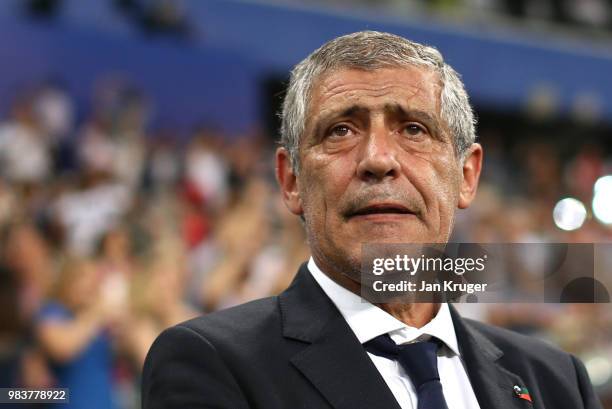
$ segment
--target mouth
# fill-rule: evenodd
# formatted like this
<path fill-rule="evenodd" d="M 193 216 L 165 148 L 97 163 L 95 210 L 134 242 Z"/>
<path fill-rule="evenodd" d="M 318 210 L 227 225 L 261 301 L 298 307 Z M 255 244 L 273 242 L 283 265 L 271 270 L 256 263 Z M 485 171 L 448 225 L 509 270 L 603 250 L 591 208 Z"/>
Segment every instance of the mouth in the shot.
<path fill-rule="evenodd" d="M 375 219 L 383 217 L 399 217 L 409 215 L 415 215 L 415 213 L 403 205 L 392 203 L 381 203 L 377 204 L 372 204 L 362 207 L 351 212 L 347 216 L 348 219 L 358 217 L 362 218 Z"/>

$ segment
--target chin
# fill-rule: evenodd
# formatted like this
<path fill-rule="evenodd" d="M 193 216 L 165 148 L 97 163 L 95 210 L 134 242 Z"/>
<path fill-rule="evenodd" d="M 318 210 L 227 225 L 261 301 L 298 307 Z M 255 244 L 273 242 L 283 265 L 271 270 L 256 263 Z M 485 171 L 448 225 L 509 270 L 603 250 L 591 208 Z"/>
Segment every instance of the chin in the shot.
<path fill-rule="evenodd" d="M 353 240 L 358 241 L 363 244 L 380 243 L 426 243 L 430 242 L 420 229 L 407 229 L 396 225 L 394 226 L 372 226 L 366 229 L 360 229 L 360 232 L 351 236 Z"/>

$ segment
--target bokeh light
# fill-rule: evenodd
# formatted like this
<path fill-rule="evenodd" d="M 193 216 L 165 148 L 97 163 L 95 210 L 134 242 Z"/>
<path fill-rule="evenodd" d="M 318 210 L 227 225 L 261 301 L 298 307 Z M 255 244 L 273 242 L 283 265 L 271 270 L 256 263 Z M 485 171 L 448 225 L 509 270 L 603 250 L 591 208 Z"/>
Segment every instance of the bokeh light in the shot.
<path fill-rule="evenodd" d="M 605 384 L 612 379 L 612 364 L 608 358 L 602 355 L 598 355 L 585 359 L 585 366 L 589 374 L 592 383 L 596 386 L 600 386 Z"/>
<path fill-rule="evenodd" d="M 604 224 L 612 224 L 612 175 L 607 175 L 598 179 L 594 185 L 594 195 L 592 203 L 593 214 L 597 220 Z"/>
<path fill-rule="evenodd" d="M 583 203 L 576 199 L 572 198 L 566 198 L 559 201 L 555 206 L 553 212 L 553 218 L 556 226 L 563 230 L 570 231 L 575 230 L 581 227 L 586 219 L 587 213 L 586 209 Z"/>
<path fill-rule="evenodd" d="M 608 191 L 612 191 L 612 175 L 606 175 L 601 177 L 595 182 L 594 187 L 594 193 L 596 194 L 599 192 Z"/>

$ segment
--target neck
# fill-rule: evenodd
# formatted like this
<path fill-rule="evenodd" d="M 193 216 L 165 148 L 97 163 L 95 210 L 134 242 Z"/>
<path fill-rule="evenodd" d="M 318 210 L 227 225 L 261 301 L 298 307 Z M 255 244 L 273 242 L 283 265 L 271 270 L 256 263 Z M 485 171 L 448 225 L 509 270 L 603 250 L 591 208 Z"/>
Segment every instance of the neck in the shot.
<path fill-rule="evenodd" d="M 439 310 L 440 304 L 436 303 L 388 303 L 384 304 L 374 304 L 408 326 L 417 328 L 421 328 L 433 319 Z"/>

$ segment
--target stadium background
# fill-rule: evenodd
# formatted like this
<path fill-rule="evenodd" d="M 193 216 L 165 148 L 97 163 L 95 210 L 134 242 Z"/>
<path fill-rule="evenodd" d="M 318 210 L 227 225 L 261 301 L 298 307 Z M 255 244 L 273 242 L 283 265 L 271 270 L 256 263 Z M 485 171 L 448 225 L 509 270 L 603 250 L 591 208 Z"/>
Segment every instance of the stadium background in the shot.
<path fill-rule="evenodd" d="M 463 77 L 479 117 L 479 138 L 485 149 L 484 175 L 475 206 L 459 215 L 454 239 L 476 242 L 611 242 L 612 233 L 612 161 L 612 0 L 393 0 L 275 1 L 191 0 L 5 0 L 0 5 L 0 386 L 68 386 L 76 396 L 72 407 L 138 408 L 139 371 L 150 343 L 162 329 L 192 316 L 279 292 L 290 282 L 297 266 L 309 256 L 301 225 L 282 205 L 273 179 L 273 155 L 278 126 L 276 114 L 290 67 L 327 40 L 341 34 L 366 29 L 389 31 L 438 47 Z M 486 305 L 461 306 L 467 315 L 538 336 L 582 357 L 606 408 L 612 408 L 612 309 L 609 304 Z M 89 403 L 79 406 L 78 395 L 89 397 Z"/>

